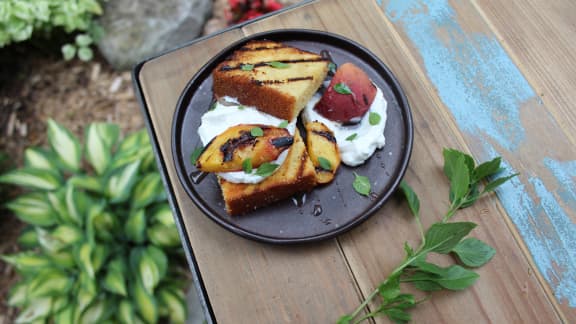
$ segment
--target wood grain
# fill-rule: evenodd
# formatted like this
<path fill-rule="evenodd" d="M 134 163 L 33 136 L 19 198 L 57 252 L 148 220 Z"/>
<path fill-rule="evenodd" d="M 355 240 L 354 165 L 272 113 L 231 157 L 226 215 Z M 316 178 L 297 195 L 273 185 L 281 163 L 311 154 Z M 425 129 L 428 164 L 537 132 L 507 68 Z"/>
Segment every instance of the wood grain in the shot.
<path fill-rule="evenodd" d="M 207 60 L 232 42 L 244 36 L 238 28 L 148 62 L 141 69 L 140 80 L 150 109 L 153 133 L 159 139 L 160 149 L 176 199 L 183 216 L 183 220 L 217 322 L 225 323 L 322 323 L 334 321 L 336 316 L 355 306 L 359 298 L 356 285 L 334 240 L 315 245 L 313 250 L 308 247 L 278 247 L 252 242 L 225 231 L 210 221 L 196 208 L 179 183 L 172 161 L 170 146 L 171 140 L 170 134 L 172 117 L 179 95 L 186 83 Z"/>
<path fill-rule="evenodd" d="M 565 132 L 572 129 L 572 117 L 566 112 L 565 97 L 557 102 L 541 102 L 533 98 L 520 103 L 519 110 L 538 114 L 522 114 L 521 125 L 526 135 L 513 150 L 481 130 L 474 132 L 458 116 L 459 112 L 443 94 L 449 82 L 438 82 L 428 64 L 430 50 L 419 47 L 419 40 L 410 33 L 409 17 L 393 16 L 399 11 L 389 6 L 395 1 L 384 1 L 380 9 L 375 1 L 322 0 L 314 2 L 215 36 L 147 62 L 139 75 L 151 120 L 151 131 L 158 140 L 160 152 L 195 256 L 217 321 L 221 323 L 329 323 L 355 308 L 402 260 L 402 243 L 407 241 L 414 246 L 418 244 L 417 230 L 405 204 L 399 199 L 393 199 L 364 224 L 337 239 L 317 244 L 293 247 L 270 246 L 245 240 L 225 231 L 202 215 L 189 199 L 179 184 L 172 162 L 170 143 L 171 120 L 177 98 L 185 84 L 209 57 L 237 39 L 257 32 L 281 28 L 309 28 L 337 33 L 363 44 L 383 60 L 397 76 L 411 103 L 415 126 L 414 151 L 406 179 L 417 191 L 422 202 L 424 224 L 429 224 L 440 217 L 447 207 L 448 185 L 442 173 L 442 147 L 453 147 L 471 151 L 477 157 L 484 160 L 501 153 L 511 169 L 522 173 L 519 184 L 528 191 L 527 197 L 536 202 L 539 198 L 538 181 L 546 188 L 558 186 L 546 161 L 569 161 L 573 159 L 572 140 Z M 500 201 L 492 196 L 461 212 L 457 219 L 474 221 L 479 224 L 473 235 L 496 247 L 498 254 L 490 263 L 477 271 L 482 275 L 472 289 L 462 292 L 437 293 L 413 312 L 414 322 L 433 323 L 552 323 L 573 318 L 573 309 L 565 305 L 555 308 L 555 296 L 541 275 L 525 233 L 519 230 L 512 210 L 506 203 L 506 196 L 499 192 Z M 464 2 L 444 3 L 453 12 L 456 25 L 437 29 L 437 36 L 448 49 L 473 49 L 481 43 L 468 35 L 479 35 L 490 40 L 499 36 L 496 20 L 487 23 L 483 18 L 490 16 L 488 7 L 497 10 L 495 2 L 478 0 L 475 4 Z M 539 56 L 526 58 L 513 54 L 515 60 L 539 66 Z M 471 83 L 463 89 L 488 91 L 485 83 Z M 466 60 L 464 50 L 458 58 L 461 64 L 479 64 Z M 551 75 L 546 75 L 542 84 L 554 85 Z M 542 210 L 530 220 L 551 216 Z M 530 77 L 530 85 L 538 81 L 538 77 Z M 457 39 L 450 38 L 455 30 L 459 32 Z M 559 122 L 561 116 L 568 116 L 567 121 Z M 562 80 L 564 88 L 571 82 Z M 449 260 L 438 258 L 441 264 Z"/>

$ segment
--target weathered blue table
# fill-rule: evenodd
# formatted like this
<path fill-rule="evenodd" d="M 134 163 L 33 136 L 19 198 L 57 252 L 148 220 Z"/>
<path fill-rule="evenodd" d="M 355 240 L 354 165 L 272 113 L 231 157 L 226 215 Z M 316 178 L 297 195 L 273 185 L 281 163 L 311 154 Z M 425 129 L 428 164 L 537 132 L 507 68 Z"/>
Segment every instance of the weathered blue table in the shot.
<path fill-rule="evenodd" d="M 272 246 L 247 240 L 226 231 L 209 220 L 195 207 L 176 178 L 171 149 L 171 124 L 176 102 L 185 84 L 209 58 L 232 42 L 258 32 L 280 28 L 309 28 L 341 34 L 365 46 L 386 63 L 398 78 L 411 104 L 415 130 L 413 153 L 406 179 L 419 194 L 422 204 L 424 225 L 431 224 L 447 207 L 447 182 L 442 173 L 442 147 L 453 147 L 469 152 L 481 162 L 502 155 L 506 172 L 521 174 L 499 189 L 496 194 L 461 212 L 459 219 L 480 223 L 473 235 L 495 246 L 498 254 L 489 264 L 479 269 L 480 278 L 472 289 L 456 293 L 439 293 L 413 311 L 415 323 L 533 323 L 576 322 L 576 108 L 576 2 L 569 0 L 475 0 L 469 1 L 427 0 L 325 0 L 304 2 L 298 6 L 197 41 L 187 46 L 146 61 L 135 70 L 134 76 L 178 222 L 209 322 L 232 323 L 327 323 L 354 309 L 403 258 L 403 241 L 417 243 L 418 235 L 404 205 L 392 200 L 362 225 L 335 239 L 302 246 Z"/>

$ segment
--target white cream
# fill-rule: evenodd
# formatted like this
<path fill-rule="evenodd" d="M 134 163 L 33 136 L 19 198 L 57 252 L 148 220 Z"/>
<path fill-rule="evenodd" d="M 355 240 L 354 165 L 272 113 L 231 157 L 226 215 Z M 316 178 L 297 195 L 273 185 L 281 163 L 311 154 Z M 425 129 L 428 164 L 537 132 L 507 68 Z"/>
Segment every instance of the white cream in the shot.
<path fill-rule="evenodd" d="M 358 124 L 345 126 L 340 123 L 332 121 L 324 117 L 314 110 L 314 107 L 321 97 L 318 93 L 309 101 L 302 113 L 302 117 L 305 122 L 318 121 L 324 123 L 327 127 L 333 131 L 341 157 L 343 163 L 349 166 L 357 166 L 363 164 L 376 150 L 384 147 L 385 143 L 384 130 L 387 117 L 387 102 L 384 97 L 382 92 L 377 86 L 377 92 L 373 102 L 369 109 Z M 369 116 L 370 112 L 376 113 L 381 116 L 380 122 L 376 125 L 370 125 L 369 120 Z M 346 140 L 350 135 L 357 134 L 354 140 Z"/>
<path fill-rule="evenodd" d="M 216 136 L 222 133 L 227 129 L 233 126 L 241 124 L 260 124 L 278 127 L 284 120 L 275 117 L 259 111 L 253 107 L 243 106 L 238 103 L 235 98 L 228 97 L 224 97 L 223 100 L 230 104 L 224 105 L 218 101 L 214 108 L 203 115 L 201 119 L 201 124 L 198 129 L 198 133 L 203 144 L 206 145 Z M 232 183 L 258 183 L 266 178 L 255 174 L 255 170 L 250 174 L 243 171 L 226 172 L 218 173 L 219 176 Z M 273 163 L 280 165 L 285 161 L 289 150 L 284 150 Z M 286 128 L 294 136 L 296 121 L 292 121 Z"/>

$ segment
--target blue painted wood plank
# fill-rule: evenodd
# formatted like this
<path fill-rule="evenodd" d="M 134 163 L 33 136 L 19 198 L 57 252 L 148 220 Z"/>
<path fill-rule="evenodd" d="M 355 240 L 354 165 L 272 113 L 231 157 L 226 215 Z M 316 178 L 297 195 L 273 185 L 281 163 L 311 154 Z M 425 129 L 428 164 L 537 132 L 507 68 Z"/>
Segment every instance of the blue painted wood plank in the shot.
<path fill-rule="evenodd" d="M 389 20 L 404 32 L 420 56 L 427 77 L 437 90 L 439 97 L 452 114 L 459 127 L 468 137 L 481 142 L 481 158 L 485 159 L 499 155 L 512 156 L 517 149 L 531 145 L 526 138 L 526 128 L 521 121 L 521 113 L 541 114 L 544 123 L 557 130 L 558 126 L 523 75 L 493 35 L 465 31 L 459 23 L 455 11 L 447 0 L 392 0 L 379 2 Z M 572 307 L 576 307 L 576 225 L 567 211 L 576 209 L 576 161 L 559 161 L 543 154 L 542 156 L 534 156 L 547 172 L 530 170 L 521 178 L 517 178 L 501 187 L 497 192 L 499 199 L 525 242 L 537 267 L 554 291 L 556 298 Z M 519 171 L 505 160 L 506 173 L 514 173 Z M 542 152 L 554 152 L 553 148 L 543 148 Z"/>

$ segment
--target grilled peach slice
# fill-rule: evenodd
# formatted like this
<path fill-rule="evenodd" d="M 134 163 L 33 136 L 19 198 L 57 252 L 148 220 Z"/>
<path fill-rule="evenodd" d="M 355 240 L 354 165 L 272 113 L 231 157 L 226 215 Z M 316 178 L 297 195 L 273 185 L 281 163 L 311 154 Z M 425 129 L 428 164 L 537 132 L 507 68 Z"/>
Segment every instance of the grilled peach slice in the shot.
<path fill-rule="evenodd" d="M 338 68 L 328 87 L 320 100 L 315 107 L 316 111 L 325 117 L 333 121 L 349 124 L 358 123 L 362 117 L 369 109 L 375 97 L 377 90 L 365 72 L 354 64 L 350 63 L 345 63 Z"/>
<path fill-rule="evenodd" d="M 229 128 L 210 141 L 198 158 L 196 162 L 196 167 L 200 170 L 206 172 L 222 172 L 241 171 L 246 160 L 250 158 L 250 166 L 256 168 L 266 162 L 270 162 L 276 160 L 281 153 L 293 144 L 294 139 L 287 129 L 265 125 L 255 124 L 240 124 Z"/>
<path fill-rule="evenodd" d="M 315 167 L 316 173 L 316 178 L 318 183 L 323 184 L 331 182 L 335 175 L 340 164 L 341 160 L 336 141 L 332 131 L 322 123 L 316 121 L 305 124 L 306 132 L 307 136 L 306 140 L 307 148 L 309 156 Z"/>

